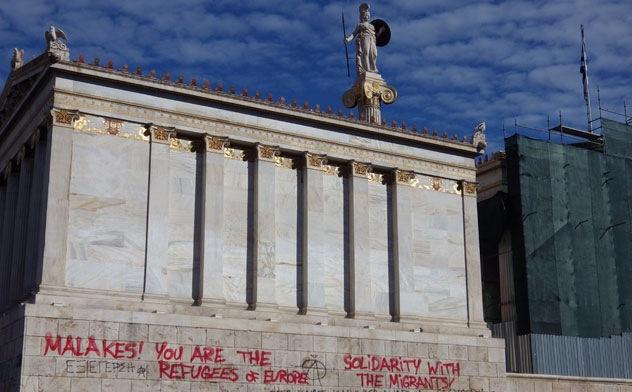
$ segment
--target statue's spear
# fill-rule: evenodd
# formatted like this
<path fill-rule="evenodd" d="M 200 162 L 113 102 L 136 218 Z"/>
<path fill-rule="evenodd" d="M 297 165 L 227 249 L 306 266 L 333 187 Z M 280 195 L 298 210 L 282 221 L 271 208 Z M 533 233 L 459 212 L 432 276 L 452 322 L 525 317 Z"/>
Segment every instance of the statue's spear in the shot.
<path fill-rule="evenodd" d="M 346 61 L 348 77 L 350 77 L 349 59 L 348 54 L 348 49 L 346 39 L 347 38 L 346 31 L 345 23 L 344 12 L 341 12 L 342 16 L 342 24 L 344 40 Z"/>

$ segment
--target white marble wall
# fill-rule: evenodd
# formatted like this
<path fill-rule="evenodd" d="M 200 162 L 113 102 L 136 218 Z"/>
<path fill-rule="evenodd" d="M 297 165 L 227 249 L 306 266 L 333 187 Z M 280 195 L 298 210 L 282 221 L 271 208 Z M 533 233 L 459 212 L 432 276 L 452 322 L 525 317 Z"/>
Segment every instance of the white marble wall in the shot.
<path fill-rule="evenodd" d="M 274 275 L 276 294 L 276 302 L 280 307 L 297 308 L 297 170 L 281 165 L 277 165 L 275 177 L 275 227 L 270 229 L 275 231 L 276 255 L 274 271 Z"/>
<path fill-rule="evenodd" d="M 141 292 L 143 283 L 149 146 L 146 142 L 142 142 L 111 137 L 73 133 L 67 244 L 67 260 L 65 274 L 66 284 L 72 287 L 131 292 Z"/>
<path fill-rule="evenodd" d="M 405 312 L 410 314 L 410 305 L 414 314 L 421 316 L 465 320 L 467 316 L 466 311 L 466 294 L 462 207 L 460 195 L 419 189 L 415 189 L 413 193 L 413 249 L 415 290 L 411 297 L 402 300 L 402 313 L 404 313 L 404 304 L 408 304 Z"/>
<path fill-rule="evenodd" d="M 369 221 L 370 260 L 366 261 L 370 263 L 370 277 L 371 293 L 373 296 L 373 305 L 374 313 L 380 315 L 389 315 L 389 269 L 388 236 L 387 193 L 387 189 L 386 185 L 372 181 L 368 183 L 369 199 L 368 211 Z M 362 274 L 362 268 L 363 260 L 356 261 L 356 269 L 355 274 Z"/>
<path fill-rule="evenodd" d="M 344 311 L 344 238 L 344 197 L 343 178 L 335 174 L 325 174 L 323 178 L 324 186 L 324 240 L 325 272 L 324 281 L 325 303 L 327 309 L 337 313 L 343 313 Z"/>
<path fill-rule="evenodd" d="M 224 249 L 223 266 L 223 277 L 224 291 L 227 302 L 246 304 L 246 296 L 247 284 L 246 280 L 247 266 L 248 194 L 248 162 L 238 159 L 226 159 L 225 163 L 224 184 L 224 232 L 223 245 Z"/>
<path fill-rule="evenodd" d="M 168 248 L 168 262 L 166 267 L 168 292 L 170 297 L 192 299 L 192 293 L 194 244 L 195 214 L 196 200 L 196 181 L 201 169 L 199 160 L 195 158 L 197 154 L 189 151 L 180 151 L 171 149 L 170 153 L 169 168 L 169 199 L 168 222 L 169 233 Z"/>

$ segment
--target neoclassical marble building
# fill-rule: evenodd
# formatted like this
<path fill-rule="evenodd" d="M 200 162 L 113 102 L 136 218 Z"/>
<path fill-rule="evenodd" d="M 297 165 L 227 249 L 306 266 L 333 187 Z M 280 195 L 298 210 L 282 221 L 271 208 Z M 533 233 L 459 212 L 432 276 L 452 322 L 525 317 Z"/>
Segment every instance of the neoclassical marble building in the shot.
<path fill-rule="evenodd" d="M 118 390 L 314 390 L 408 389 L 505 390 L 503 340 L 492 339 L 483 321 L 476 204 L 475 165 L 476 148 L 471 142 L 399 127 L 364 123 L 332 112 L 231 91 L 193 81 L 156 79 L 156 74 L 70 60 L 64 42 L 52 41 L 44 54 L 12 70 L 0 100 L 0 267 L 0 357 L 2 390 Z"/>

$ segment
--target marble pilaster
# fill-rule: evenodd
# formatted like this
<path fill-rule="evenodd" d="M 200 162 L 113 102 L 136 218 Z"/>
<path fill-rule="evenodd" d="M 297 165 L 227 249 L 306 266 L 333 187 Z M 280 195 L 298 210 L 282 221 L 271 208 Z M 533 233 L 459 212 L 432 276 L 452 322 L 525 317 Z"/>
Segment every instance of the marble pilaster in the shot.
<path fill-rule="evenodd" d="M 42 138 L 41 131 L 38 129 L 31 139 L 31 145 L 33 149 L 33 171 L 28 210 L 27 236 L 25 247 L 25 273 L 23 282 L 25 291 L 31 293 L 36 291 L 38 262 L 41 247 L 40 246 L 41 236 L 40 231 L 44 221 L 44 217 L 45 210 L 42 205 L 43 199 L 43 180 L 46 152 L 46 146 L 45 142 Z"/>
<path fill-rule="evenodd" d="M 47 151 L 45 171 L 47 178 L 43 181 L 48 184 L 46 206 L 45 231 L 43 235 L 44 240 L 43 261 L 41 276 L 41 286 L 65 286 L 69 212 L 69 194 L 72 162 L 73 130 L 64 126 L 53 125 L 46 138 Z"/>
<path fill-rule="evenodd" d="M 19 166 L 19 172 L 17 202 L 15 216 L 13 248 L 11 262 L 11 281 L 10 285 L 11 301 L 14 302 L 20 299 L 24 294 L 24 288 L 23 288 L 25 269 L 25 245 L 26 239 L 29 201 L 33 163 L 32 155 L 27 155 L 26 147 L 22 147 L 15 163 Z"/>
<path fill-rule="evenodd" d="M 412 200 L 414 189 L 410 186 L 416 175 L 412 172 L 395 169 L 393 172 L 390 186 L 391 192 L 390 204 L 391 214 L 391 225 L 392 259 L 389 271 L 391 302 L 390 311 L 393 321 L 398 321 L 403 317 L 414 314 L 414 302 L 420 299 L 415 297 L 414 274 L 413 239 L 413 228 L 412 219 L 413 213 Z"/>
<path fill-rule="evenodd" d="M 149 178 L 147 216 L 147 229 L 144 294 L 157 295 L 168 295 L 167 267 L 168 263 L 169 233 L 169 165 L 170 154 L 169 147 L 170 141 L 174 134 L 173 130 L 152 126 L 148 126 L 148 132 L 150 139 L 150 160 L 149 165 L 150 169 Z"/>
<path fill-rule="evenodd" d="M 368 175 L 371 170 L 371 165 L 354 161 L 350 163 L 348 181 L 348 216 L 348 250 L 349 298 L 347 308 L 348 317 L 367 317 L 372 315 L 374 311 L 373 302 L 373 295 L 370 282 L 367 282 L 367 277 L 371 277 L 369 225 L 369 217 L 366 210 L 369 202 Z"/>
<path fill-rule="evenodd" d="M 468 325 L 474 327 L 486 328 L 484 320 L 482 297 L 482 290 L 478 228 L 476 188 L 476 183 L 464 181 L 459 181 L 459 187 L 462 198 L 462 204 L 464 235 L 464 245 L 467 297 L 467 307 Z"/>
<path fill-rule="evenodd" d="M 252 292 L 249 302 L 249 308 L 254 309 L 258 307 L 276 307 L 276 277 L 275 264 L 276 260 L 275 211 L 275 196 L 276 192 L 275 183 L 276 172 L 275 159 L 280 153 L 278 147 L 256 144 L 255 149 L 256 154 L 254 172 L 254 218 L 253 223 L 254 231 L 252 249 L 253 273 Z"/>
<path fill-rule="evenodd" d="M 205 147 L 203 173 L 204 193 L 203 212 L 202 248 L 201 273 L 203 280 L 202 286 L 203 290 L 202 302 L 225 302 L 224 286 L 223 251 L 224 211 L 224 149 L 228 144 L 228 139 L 206 135 L 205 140 Z"/>
<path fill-rule="evenodd" d="M 390 283 L 390 254 L 389 221 L 388 202 L 389 196 L 387 187 L 384 183 L 384 175 L 375 173 L 370 176 L 368 187 L 369 199 L 366 211 L 369 221 L 367 229 L 369 233 L 369 257 L 367 261 L 370 266 L 368 275 L 371 293 L 370 301 L 373 311 L 373 316 L 382 320 L 390 319 L 391 301 L 393 297 Z"/>
<path fill-rule="evenodd" d="M 304 203 L 303 210 L 304 237 L 303 246 L 303 263 L 304 278 L 303 285 L 306 289 L 304 312 L 325 312 L 325 258 L 324 249 L 326 245 L 324 241 L 324 196 L 323 167 L 326 160 L 325 156 L 305 152 L 305 164 L 303 186 Z"/>
<path fill-rule="evenodd" d="M 343 316 L 345 312 L 345 290 L 346 286 L 345 277 L 345 250 L 346 246 L 345 209 L 345 180 L 342 176 L 340 167 L 327 164 L 325 168 L 324 183 L 324 225 L 322 230 L 324 234 L 324 247 L 325 269 L 324 280 L 325 302 L 328 313 Z"/>

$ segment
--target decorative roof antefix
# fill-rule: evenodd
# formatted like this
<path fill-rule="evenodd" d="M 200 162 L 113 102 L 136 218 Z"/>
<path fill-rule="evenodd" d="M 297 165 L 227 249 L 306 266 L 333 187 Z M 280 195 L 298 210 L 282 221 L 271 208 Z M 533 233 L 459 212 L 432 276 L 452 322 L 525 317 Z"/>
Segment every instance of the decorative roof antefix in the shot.
<path fill-rule="evenodd" d="M 106 65 L 101 65 L 98 59 L 91 64 L 86 64 L 84 55 L 80 55 L 77 60 L 70 61 L 70 63 L 86 68 L 98 69 L 117 74 L 127 77 L 157 83 L 171 85 L 175 87 L 203 92 L 211 95 L 228 96 L 233 98 L 256 102 L 275 107 L 281 107 L 285 109 L 304 113 L 308 112 L 312 114 L 357 124 L 368 125 L 393 131 L 440 140 L 450 143 L 472 146 L 472 140 L 465 136 L 460 140 L 456 134 L 451 138 L 445 130 L 440 137 L 434 129 L 431 136 L 425 127 L 421 133 L 415 124 L 410 128 L 407 123 L 394 120 L 390 122 L 383 120 L 381 125 L 368 123 L 360 120 L 351 112 L 345 115 L 341 109 L 335 110 L 329 105 L 324 112 L 319 104 L 312 106 L 306 101 L 300 106 L 297 99 L 287 100 L 284 96 L 280 96 L 276 101 L 270 92 L 265 97 L 259 90 L 252 96 L 246 87 L 238 91 L 232 84 L 226 92 L 222 81 L 218 81 L 213 88 L 210 80 L 204 80 L 201 86 L 195 77 L 186 82 L 184 74 L 180 73 L 177 78 L 172 78 L 168 71 L 159 78 L 154 69 L 143 75 L 141 66 L 136 66 L 134 73 L 129 73 L 130 66 L 126 63 L 118 70 L 109 59 Z"/>
<path fill-rule="evenodd" d="M 472 146 L 476 147 L 478 152 L 483 152 L 485 145 L 484 123 L 479 124 L 476 128 L 472 138 L 464 137 L 461 141 L 455 134 L 451 139 L 445 130 L 441 138 L 434 129 L 431 136 L 426 128 L 420 133 L 414 123 L 411 130 L 405 122 L 399 122 L 393 118 L 390 125 L 385 119 L 381 118 L 381 124 L 370 123 L 355 117 L 352 113 L 344 114 L 342 110 L 335 110 L 329 105 L 325 111 L 321 111 L 321 106 L 317 104 L 311 107 L 306 100 L 301 106 L 295 98 L 288 102 L 282 95 L 276 102 L 270 92 L 265 100 L 258 90 L 253 97 L 244 87 L 239 94 L 236 87 L 231 85 L 227 92 L 224 89 L 223 82 L 218 82 L 213 89 L 210 80 L 204 80 L 201 88 L 193 77 L 187 84 L 183 73 L 178 74 L 177 78 L 172 78 L 170 73 L 166 73 L 160 78 L 154 69 L 144 75 L 141 66 L 137 66 L 132 73 L 128 64 L 124 64 L 119 70 L 110 58 L 104 65 L 97 56 L 90 65 L 86 63 L 84 55 L 80 54 L 76 60 L 69 60 L 68 39 L 63 31 L 52 25 L 45 35 L 47 43 L 47 53 L 53 56 L 53 61 L 71 64 L 90 69 L 95 69 L 153 83 L 167 84 L 179 88 L 193 90 L 212 95 L 226 96 L 247 101 L 255 101 L 261 104 L 277 107 L 282 107 L 287 110 L 305 113 L 309 113 L 324 117 L 335 118 L 340 121 L 365 125 L 406 134 L 441 140 L 448 143 Z M 12 61 L 12 75 L 18 68 L 22 68 L 23 51 L 16 49 Z M 9 87 L 5 84 L 5 90 Z"/>

